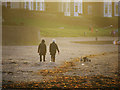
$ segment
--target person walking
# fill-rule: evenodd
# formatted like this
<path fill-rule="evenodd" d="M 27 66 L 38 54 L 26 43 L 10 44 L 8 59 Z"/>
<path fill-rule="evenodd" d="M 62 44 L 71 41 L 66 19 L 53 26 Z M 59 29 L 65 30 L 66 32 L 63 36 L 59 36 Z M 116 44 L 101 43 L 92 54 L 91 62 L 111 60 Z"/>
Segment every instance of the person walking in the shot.
<path fill-rule="evenodd" d="M 53 40 L 53 41 L 50 45 L 49 50 L 51 57 L 51 61 L 54 62 L 55 62 L 55 58 L 56 52 L 57 50 L 59 55 L 59 49 L 56 43 L 55 44 L 55 40 Z"/>
<path fill-rule="evenodd" d="M 45 62 L 46 49 L 46 47 L 45 40 L 43 38 L 42 40 L 38 47 L 38 52 L 40 56 L 40 63 L 42 60 L 42 55 L 43 57 L 43 61 Z"/>

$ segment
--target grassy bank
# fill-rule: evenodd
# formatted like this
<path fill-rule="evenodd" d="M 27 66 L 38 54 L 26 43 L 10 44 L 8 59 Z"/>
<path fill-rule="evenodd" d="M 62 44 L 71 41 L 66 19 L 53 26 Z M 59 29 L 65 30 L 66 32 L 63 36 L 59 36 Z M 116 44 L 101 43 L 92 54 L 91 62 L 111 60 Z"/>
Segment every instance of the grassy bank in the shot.
<path fill-rule="evenodd" d="M 96 45 L 100 45 L 109 44 L 113 44 L 113 41 L 74 41 L 73 43 L 83 44 Z"/>
<path fill-rule="evenodd" d="M 95 17 L 88 17 L 84 16 L 78 17 L 67 17 L 58 13 L 43 12 L 37 11 L 19 10 L 18 8 L 17 10 L 11 9 L 7 9 L 3 8 L 3 12 L 2 13 L 4 21 L 2 24 L 3 24 L 3 44 L 11 43 L 18 44 L 36 44 L 39 40 L 39 36 L 42 37 L 91 37 L 102 36 L 100 37 L 107 36 L 111 36 L 111 31 L 117 29 L 117 18 L 115 17 L 111 18 Z M 92 31 L 88 28 L 92 25 L 93 25 L 93 31 L 91 32 Z M 113 24 L 113 27 L 109 27 L 108 25 L 110 25 Z M 96 28 L 98 32 L 96 34 Z M 116 36 L 118 36 L 118 33 L 116 33 Z"/>
<path fill-rule="evenodd" d="M 58 13 L 43 12 L 37 11 L 19 10 L 18 8 L 17 10 L 11 9 L 2 9 L 4 10 L 2 14 L 3 14 L 3 18 L 4 20 L 3 25 L 6 26 L 6 25 L 11 26 L 20 26 L 29 27 L 33 27 L 35 28 L 34 31 L 36 30 L 36 26 L 40 32 L 41 35 L 47 37 L 74 37 L 89 36 L 87 37 L 93 36 L 91 37 L 98 36 L 110 36 L 111 31 L 117 29 L 118 19 L 117 17 L 110 18 L 98 17 L 93 17 L 87 16 L 89 17 L 84 16 L 78 17 L 67 17 Z M 89 28 L 92 24 L 93 30 L 93 32 L 90 31 Z M 113 27 L 109 27 L 112 23 Z M 98 32 L 96 34 L 96 30 L 97 28 Z M 85 31 L 87 33 L 84 35 Z M 15 30 L 14 27 L 13 29 Z"/>

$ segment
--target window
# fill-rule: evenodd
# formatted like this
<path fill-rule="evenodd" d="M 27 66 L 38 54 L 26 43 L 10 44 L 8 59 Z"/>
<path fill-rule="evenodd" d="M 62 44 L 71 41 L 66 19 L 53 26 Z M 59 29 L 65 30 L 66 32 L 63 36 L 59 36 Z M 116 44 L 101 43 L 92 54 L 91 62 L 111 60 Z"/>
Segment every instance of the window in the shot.
<path fill-rule="evenodd" d="M 79 16 L 79 14 L 82 14 L 82 0 L 74 0 L 74 16 Z"/>
<path fill-rule="evenodd" d="M 60 12 L 64 12 L 65 7 L 63 6 L 65 5 L 63 1 L 63 0 L 62 1 L 61 3 L 60 1 L 60 5 L 59 9 L 60 7 Z"/>
<path fill-rule="evenodd" d="M 112 17 L 112 2 L 108 2 L 108 17 Z"/>
<path fill-rule="evenodd" d="M 117 16 L 118 16 L 118 2 L 114 2 L 114 15 Z"/>
<path fill-rule="evenodd" d="M 120 0 L 118 3 L 118 16 L 120 16 Z"/>
<path fill-rule="evenodd" d="M 36 1 L 35 3 L 33 0 L 29 1 L 29 2 L 26 0 L 25 0 L 24 4 L 24 8 L 27 9 L 32 10 L 34 10 L 38 11 L 36 10 L 44 11 L 45 9 L 44 0 L 40 0 L 40 2 L 37 2 L 37 0 Z"/>
<path fill-rule="evenodd" d="M 30 7 L 32 6 L 30 1 L 29 3 L 29 10 L 33 9 Z"/>
<path fill-rule="evenodd" d="M 34 10 L 34 2 L 31 2 L 32 5 L 30 6 L 32 6 L 31 9 Z"/>
<path fill-rule="evenodd" d="M 24 3 L 24 9 L 26 9 L 26 0 Z"/>
<path fill-rule="evenodd" d="M 36 2 L 36 11 L 39 9 L 37 8 L 38 6 L 38 2 Z"/>
<path fill-rule="evenodd" d="M 37 10 L 44 11 L 45 9 L 44 0 L 40 0 L 40 2 L 36 2 L 36 12 Z"/>
<path fill-rule="evenodd" d="M 104 17 L 112 17 L 112 2 L 113 1 L 109 0 L 109 2 L 105 2 L 107 1 L 105 0 L 104 5 Z"/>
<path fill-rule="evenodd" d="M 75 12 L 78 12 L 78 6 L 75 6 Z"/>
<path fill-rule="evenodd" d="M 65 2 L 65 10 L 64 15 L 66 16 L 70 16 L 70 0 L 67 1 L 69 2 Z"/>
<path fill-rule="evenodd" d="M 44 2 L 40 2 L 39 5 L 40 3 L 40 11 L 44 11 Z"/>
<path fill-rule="evenodd" d="M 10 4 L 11 8 L 14 8 L 13 3 L 12 1 Z"/>
<path fill-rule="evenodd" d="M 78 4 L 79 9 L 78 7 L 78 12 L 82 14 L 83 10 L 82 12 L 82 0 L 80 0 Z"/>
<path fill-rule="evenodd" d="M 5 6 L 7 9 L 7 0 L 5 0 Z"/>
<path fill-rule="evenodd" d="M 29 2 L 26 0 L 25 0 L 24 4 L 24 8 L 27 9 L 29 9 Z"/>
<path fill-rule="evenodd" d="M 92 15 L 92 6 L 88 6 L 88 15 Z"/>

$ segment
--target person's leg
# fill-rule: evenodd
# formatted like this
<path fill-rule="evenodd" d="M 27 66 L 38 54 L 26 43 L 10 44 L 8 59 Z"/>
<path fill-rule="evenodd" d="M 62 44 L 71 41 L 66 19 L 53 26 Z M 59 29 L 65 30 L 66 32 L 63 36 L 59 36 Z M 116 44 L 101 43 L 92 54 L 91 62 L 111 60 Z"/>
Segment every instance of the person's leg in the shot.
<path fill-rule="evenodd" d="M 55 62 L 55 53 L 53 56 L 53 62 Z"/>
<path fill-rule="evenodd" d="M 40 63 L 42 60 L 42 55 L 40 55 Z"/>
<path fill-rule="evenodd" d="M 51 55 L 51 62 L 53 62 L 53 55 Z"/>
<path fill-rule="evenodd" d="M 43 60 L 45 63 L 45 55 L 43 55 Z"/>

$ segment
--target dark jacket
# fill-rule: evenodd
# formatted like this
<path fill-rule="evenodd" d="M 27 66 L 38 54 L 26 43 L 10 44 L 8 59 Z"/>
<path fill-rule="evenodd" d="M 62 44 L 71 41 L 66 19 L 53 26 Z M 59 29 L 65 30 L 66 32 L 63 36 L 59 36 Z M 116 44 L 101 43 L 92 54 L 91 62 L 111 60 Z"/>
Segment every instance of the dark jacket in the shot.
<path fill-rule="evenodd" d="M 44 43 L 40 43 L 39 48 L 38 46 L 38 51 L 39 55 L 46 55 L 46 44 Z"/>
<path fill-rule="evenodd" d="M 49 49 L 50 55 L 52 55 L 56 54 L 56 49 L 59 53 L 59 50 L 57 44 L 54 42 L 53 41 L 50 45 Z"/>

